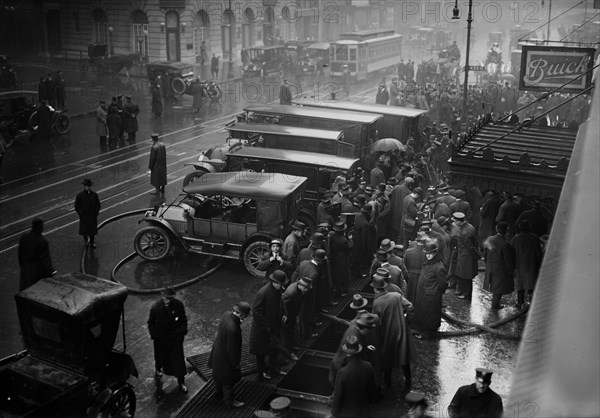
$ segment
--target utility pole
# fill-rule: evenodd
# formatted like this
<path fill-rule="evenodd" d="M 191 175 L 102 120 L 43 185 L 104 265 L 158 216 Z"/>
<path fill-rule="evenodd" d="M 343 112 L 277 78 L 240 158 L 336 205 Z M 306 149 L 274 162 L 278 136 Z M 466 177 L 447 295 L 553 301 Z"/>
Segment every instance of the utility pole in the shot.
<path fill-rule="evenodd" d="M 546 40 L 549 41 L 550 39 L 550 24 L 551 16 L 552 4 L 552 0 L 549 0 L 549 11 L 548 18 L 547 35 Z M 587 2 L 586 0 L 586 4 L 587 6 Z"/>

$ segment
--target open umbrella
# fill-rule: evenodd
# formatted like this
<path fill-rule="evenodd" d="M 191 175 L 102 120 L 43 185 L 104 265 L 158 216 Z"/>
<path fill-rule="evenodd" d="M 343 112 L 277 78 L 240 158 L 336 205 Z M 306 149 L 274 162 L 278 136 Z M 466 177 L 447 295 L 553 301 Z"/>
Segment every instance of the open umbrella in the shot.
<path fill-rule="evenodd" d="M 372 145 L 371 152 L 386 152 L 401 151 L 405 151 L 406 147 L 398 140 L 393 138 L 385 138 L 378 140 Z"/>

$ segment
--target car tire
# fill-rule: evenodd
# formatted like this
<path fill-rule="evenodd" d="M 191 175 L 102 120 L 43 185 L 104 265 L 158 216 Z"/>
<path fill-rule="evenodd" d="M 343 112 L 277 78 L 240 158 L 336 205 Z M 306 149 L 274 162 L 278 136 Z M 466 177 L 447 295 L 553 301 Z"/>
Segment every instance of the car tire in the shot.
<path fill-rule="evenodd" d="M 183 183 L 183 187 L 185 187 L 192 183 L 193 183 L 198 179 L 202 177 L 203 175 L 207 173 L 207 171 L 201 170 L 197 170 L 187 174 L 184 178 Z"/>
<path fill-rule="evenodd" d="M 186 89 L 186 85 L 185 81 L 181 78 L 179 77 L 175 77 L 171 82 L 171 88 L 174 94 L 180 95 L 184 94 Z"/>
<path fill-rule="evenodd" d="M 127 416 L 132 417 L 134 416 L 136 409 L 136 398 L 135 393 L 131 387 L 127 386 L 123 386 L 115 391 L 107 403 L 102 412 L 102 416 L 103 418 Z"/>
<path fill-rule="evenodd" d="M 170 234 L 163 228 L 156 226 L 148 226 L 139 230 L 134 237 L 134 247 L 137 254 L 141 257 L 147 260 L 156 261 L 165 258 L 170 252 L 172 245 Z"/>
<path fill-rule="evenodd" d="M 63 135 L 69 132 L 71 126 L 70 123 L 70 119 L 68 115 L 64 112 L 57 112 L 53 118 L 53 127 L 56 132 Z"/>
<path fill-rule="evenodd" d="M 258 240 L 249 244 L 245 249 L 243 255 L 243 260 L 246 270 L 253 276 L 259 278 L 265 278 L 265 272 L 258 270 L 257 266 L 264 254 L 268 253 L 270 250 L 270 243 L 266 241 Z"/>

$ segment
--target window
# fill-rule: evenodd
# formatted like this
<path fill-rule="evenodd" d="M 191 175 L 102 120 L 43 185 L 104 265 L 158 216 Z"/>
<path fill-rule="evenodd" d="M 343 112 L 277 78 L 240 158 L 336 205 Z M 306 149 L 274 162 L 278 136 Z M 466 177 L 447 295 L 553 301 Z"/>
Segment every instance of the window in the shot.
<path fill-rule="evenodd" d="M 356 51 L 357 53 L 356 48 L 350 48 L 350 61 L 356 61 L 357 58 Z"/>
<path fill-rule="evenodd" d="M 207 40 L 207 27 L 194 27 L 193 30 L 194 49 L 197 56 L 201 56 L 201 46 L 202 42 Z"/>
<path fill-rule="evenodd" d="M 134 23 L 132 26 L 132 43 L 133 47 L 132 49 L 135 53 L 140 54 L 140 56 L 144 57 L 149 55 L 149 47 L 147 39 L 148 28 L 148 24 L 142 24 Z"/>
<path fill-rule="evenodd" d="M 96 22 L 94 26 L 95 31 L 94 36 L 95 43 L 100 44 L 108 44 L 108 24 L 105 22 Z"/>

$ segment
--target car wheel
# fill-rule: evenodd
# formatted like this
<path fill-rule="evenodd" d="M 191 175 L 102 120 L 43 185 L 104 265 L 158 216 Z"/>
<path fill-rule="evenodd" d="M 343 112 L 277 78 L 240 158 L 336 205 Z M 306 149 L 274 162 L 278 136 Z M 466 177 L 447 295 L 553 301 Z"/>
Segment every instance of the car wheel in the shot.
<path fill-rule="evenodd" d="M 53 126 L 57 133 L 61 134 L 62 135 L 67 134 L 70 129 L 70 120 L 69 116 L 65 113 L 61 112 L 56 115 L 55 120 Z"/>
<path fill-rule="evenodd" d="M 163 228 L 155 226 L 148 226 L 139 230 L 136 234 L 134 240 L 134 246 L 136 253 L 145 259 L 154 261 L 159 260 L 167 256 L 171 249 L 172 243 L 168 232 Z"/>
<path fill-rule="evenodd" d="M 171 85 L 172 91 L 176 94 L 180 95 L 184 93 L 186 89 L 186 84 L 184 80 L 182 78 L 176 77 L 171 81 Z"/>
<path fill-rule="evenodd" d="M 187 174 L 184 178 L 183 183 L 183 187 L 185 187 L 192 183 L 196 181 L 205 174 L 208 172 L 201 170 L 197 170 L 195 171 Z"/>
<path fill-rule="evenodd" d="M 269 243 L 265 241 L 254 241 L 247 246 L 244 252 L 243 257 L 244 264 L 247 271 L 255 277 L 260 278 L 265 278 L 265 272 L 258 270 L 257 266 L 264 255 L 270 251 Z"/>
<path fill-rule="evenodd" d="M 124 386 L 115 391 L 115 393 L 110 398 L 102 412 L 102 418 L 130 416 L 131 417 L 135 416 L 136 407 L 136 397 L 134 392 L 130 386 Z"/>

